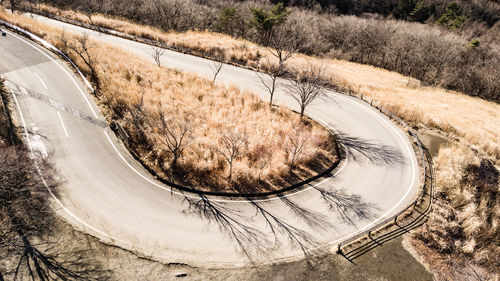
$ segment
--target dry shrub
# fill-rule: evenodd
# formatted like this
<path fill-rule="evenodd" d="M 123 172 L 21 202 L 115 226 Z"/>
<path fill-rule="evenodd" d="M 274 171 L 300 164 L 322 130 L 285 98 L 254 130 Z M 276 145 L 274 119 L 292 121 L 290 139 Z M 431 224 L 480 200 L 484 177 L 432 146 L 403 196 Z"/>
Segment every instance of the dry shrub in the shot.
<path fill-rule="evenodd" d="M 138 155 L 147 156 L 144 161 L 159 174 L 172 180 L 192 186 L 198 186 L 204 189 L 221 189 L 230 191 L 245 189 L 249 191 L 255 189 L 273 190 L 282 186 L 269 181 L 270 176 L 283 177 L 282 171 L 287 161 L 285 136 L 296 133 L 298 116 L 285 108 L 270 108 L 252 94 L 232 87 L 220 87 L 207 80 L 194 76 L 160 68 L 133 57 L 127 53 L 108 46 L 101 46 L 97 55 L 98 70 L 102 83 L 102 93 L 111 109 L 117 112 L 113 118 L 120 121 L 135 140 L 134 148 Z M 185 125 L 189 121 L 190 132 L 189 141 L 179 161 L 178 169 L 172 170 L 172 156 L 166 152 L 157 123 L 162 118 L 159 113 L 163 113 L 166 120 L 171 122 L 174 118 L 185 117 L 180 122 Z M 302 174 L 299 179 L 312 175 L 315 172 L 308 169 L 308 163 L 316 153 L 326 156 L 322 164 L 325 168 L 334 161 L 332 150 L 324 144 L 330 140 L 328 132 L 315 123 L 307 128 L 316 141 L 310 143 L 310 153 L 303 155 L 301 168 L 309 171 Z M 240 149 L 241 156 L 235 159 L 233 172 L 236 177 L 228 179 L 228 166 L 218 151 L 224 131 L 242 127 L 242 133 L 246 140 Z M 138 129 L 134 124 L 134 116 L 130 113 L 132 108 L 138 108 L 142 98 L 145 122 Z M 256 160 L 262 158 L 259 154 L 263 146 L 268 152 L 268 162 L 262 172 Z M 137 79 L 126 79 L 132 75 Z M 259 171 L 261 181 L 257 180 Z"/>
<path fill-rule="evenodd" d="M 478 150 L 500 161 L 500 105 L 460 93 L 435 87 L 420 86 L 420 81 L 394 72 L 371 66 L 348 62 L 343 60 L 323 59 L 302 55 L 296 55 L 287 64 L 294 67 L 288 70 L 298 76 L 302 70 L 309 69 L 311 63 L 325 66 L 331 84 L 338 88 L 345 90 L 349 89 L 377 101 L 396 115 L 408 122 L 415 124 L 439 129 L 461 139 Z M 233 38 L 229 36 L 211 32 L 189 31 L 184 33 L 164 32 L 152 27 L 134 24 L 126 20 L 96 15 L 92 20 L 99 25 L 127 33 L 155 39 L 191 49 L 195 52 L 213 55 L 222 51 L 226 60 L 232 59 L 250 67 L 267 69 L 268 60 L 276 64 L 276 59 L 263 47 L 246 40 Z M 77 18 L 84 22 L 91 22 L 84 15 L 77 12 L 60 10 L 49 6 L 40 5 L 44 11 L 55 13 L 61 13 L 70 18 Z"/>
<path fill-rule="evenodd" d="M 443 255 L 447 255 L 449 259 L 480 266 L 494 274 L 496 269 L 500 268 L 500 262 L 498 258 L 500 254 L 500 248 L 498 244 L 500 240 L 500 199 L 499 195 L 500 187 L 499 169 L 489 159 L 481 159 L 470 149 L 456 145 L 440 149 L 439 156 L 435 158 L 436 178 L 436 200 L 428 222 L 414 233 L 414 237 L 423 242 L 425 246 Z"/>
<path fill-rule="evenodd" d="M 292 176 L 288 173 L 289 156 L 287 152 L 287 136 L 297 134 L 297 128 L 301 122 L 298 115 L 285 108 L 271 108 L 250 92 L 242 92 L 238 88 L 218 86 L 206 79 L 157 66 L 120 49 L 108 45 L 90 41 L 92 54 L 98 63 L 96 67 L 100 83 L 100 102 L 104 113 L 109 120 L 116 120 L 124 126 L 130 136 L 130 148 L 150 168 L 162 177 L 183 184 L 205 190 L 214 190 L 234 192 L 242 190 L 248 192 L 276 190 L 322 171 L 318 165 L 324 170 L 336 161 L 335 151 L 329 131 L 313 121 L 304 127 L 311 139 L 307 144 L 307 152 L 302 155 Z M 175 168 L 172 167 L 173 156 L 166 147 L 165 133 L 158 129 L 161 125 L 162 118 L 167 122 L 189 122 L 189 139 Z M 246 141 L 240 148 L 240 155 L 234 159 L 233 177 L 228 179 L 229 167 L 219 150 L 224 132 L 239 127 Z M 63 47 L 60 37 L 61 31 L 47 27 L 33 20 L 22 16 L 3 13 L 0 17 L 42 36 L 57 47 Z M 84 70 L 88 70 L 79 57 L 70 51 L 71 58 Z M 74 42 L 77 35 L 65 34 L 67 38 Z M 266 158 L 265 165 L 260 160 Z"/>

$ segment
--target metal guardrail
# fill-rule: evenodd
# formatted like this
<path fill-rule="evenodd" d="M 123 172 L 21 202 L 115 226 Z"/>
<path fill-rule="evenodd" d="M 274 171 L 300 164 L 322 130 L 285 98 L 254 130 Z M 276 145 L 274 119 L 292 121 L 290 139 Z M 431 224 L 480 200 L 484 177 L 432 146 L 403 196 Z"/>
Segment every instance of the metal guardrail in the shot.
<path fill-rule="evenodd" d="M 337 91 L 341 94 L 360 99 L 378 110 L 392 120 L 398 123 L 407 130 L 410 137 L 414 138 L 419 151 L 421 162 L 423 169 L 423 181 L 421 191 L 417 197 L 405 208 L 394 215 L 387 218 L 368 229 L 357 233 L 337 244 L 337 248 L 339 253 L 341 252 L 341 247 L 349 244 L 365 236 L 371 237 L 371 233 L 375 231 L 396 223 L 399 217 L 413 207 L 414 209 L 421 200 L 426 196 L 427 180 L 428 178 L 430 181 L 430 188 L 431 190 L 428 195 L 432 198 L 433 186 L 433 172 L 429 175 L 427 170 L 433 171 L 432 158 L 414 130 L 404 121 L 387 110 L 384 109 L 381 105 L 377 106 L 375 100 L 371 99 L 366 99 L 363 94 L 359 96 L 339 91 Z M 432 203 L 432 199 L 427 209 L 429 210 Z"/>
<path fill-rule="evenodd" d="M 155 171 L 151 169 L 142 162 L 141 158 L 136 155 L 131 151 L 132 156 L 141 163 L 143 167 L 161 182 L 179 190 L 199 194 L 215 196 L 249 198 L 253 198 L 269 196 L 284 193 L 298 188 L 314 181 L 332 172 L 337 166 L 340 161 L 337 161 L 324 170 L 313 176 L 304 180 L 291 185 L 279 190 L 259 193 L 259 194 L 234 193 L 202 191 L 196 189 L 180 185 L 163 179 L 157 175 Z M 80 70 L 72 60 L 61 51 L 46 41 L 35 35 L 25 30 L 2 20 L 0 20 L 0 25 L 4 25 L 24 35 L 33 40 L 38 42 L 45 47 L 59 55 L 71 64 L 71 65 L 80 75 L 89 89 L 93 92 L 95 91 Z M 53 18 L 62 18 L 69 22 L 75 22 L 84 27 L 88 26 L 110 34 L 118 33 L 125 36 L 126 34 L 113 31 L 68 19 L 52 15 Z M 47 97 L 41 94 L 33 93 L 32 97 L 39 99 L 53 106 L 56 104 L 62 107 L 57 101 L 52 101 Z M 103 121 L 88 116 L 85 118 L 81 118 L 102 127 L 106 127 L 108 124 Z M 112 127 L 117 129 L 120 136 L 126 136 L 124 140 L 128 139 L 128 136 L 119 123 L 115 123 Z M 142 38 L 151 42 L 155 42 L 161 45 L 165 43 Z M 339 154 L 338 145 L 336 145 L 337 155 Z M 72 109 L 70 112 L 75 113 Z M 132 36 L 138 38 L 140 37 Z"/>
<path fill-rule="evenodd" d="M 429 203 L 423 211 L 415 207 L 413 211 L 409 216 L 414 214 L 418 215 L 407 223 L 403 225 L 395 220 L 393 224 L 383 228 L 379 235 L 368 235 L 369 240 L 359 245 L 351 248 L 350 246 L 348 250 L 341 251 L 338 247 L 338 253 L 350 261 L 364 254 L 374 248 L 381 245 L 386 242 L 398 237 L 408 232 L 413 229 L 418 227 L 425 223 L 428 215 L 431 211 L 432 204 L 434 199 L 433 193 L 434 189 L 433 183 L 434 173 L 432 162 L 428 162 L 428 176 L 427 178 L 429 182 L 426 186 L 430 189 L 427 194 L 429 199 Z M 428 150 L 425 150 L 426 159 L 432 161 L 431 156 Z M 354 243 L 350 245 L 356 244 Z"/>
<path fill-rule="evenodd" d="M 339 252 L 343 245 L 346 245 L 365 236 L 369 236 L 374 231 L 396 222 L 399 216 L 406 212 L 411 208 L 416 206 L 425 195 L 426 182 L 427 176 L 427 169 L 426 161 L 432 167 L 432 159 L 430 155 L 426 156 L 426 148 L 421 142 L 416 133 L 407 123 L 393 114 L 389 110 L 384 109 L 382 105 L 377 106 L 375 100 L 371 99 L 366 99 L 363 94 L 356 95 L 332 89 L 341 94 L 360 99 L 378 110 L 392 120 L 398 123 L 407 130 L 409 135 L 414 138 L 418 147 L 423 167 L 423 180 L 421 192 L 408 206 L 396 214 L 389 217 L 378 223 L 369 229 L 354 234 L 342 241 L 338 243 Z M 33 9 L 28 9 L 29 12 L 37 14 L 60 21 L 83 27 L 105 33 L 165 48 L 177 51 L 191 53 L 200 53 L 203 57 L 214 58 L 213 56 L 196 52 L 191 49 L 170 45 L 163 42 L 142 37 L 128 34 L 108 29 L 85 23 Z M 33 34 L 8 23 L 4 21 L 0 20 L 0 24 L 4 24 L 6 26 L 26 35 L 34 40 L 39 42 L 46 47 L 60 55 L 72 65 L 80 75 L 90 89 L 94 91 L 92 87 L 75 64 L 64 54 L 59 50 L 47 42 Z M 433 179 L 431 176 L 431 186 Z M 232 63 L 238 64 L 237 61 Z"/>
<path fill-rule="evenodd" d="M 59 21 L 82 27 L 102 33 L 112 35 L 150 45 L 174 51 L 198 56 L 204 58 L 214 60 L 218 59 L 215 55 L 192 49 L 175 45 L 169 44 L 165 42 L 144 37 L 130 34 L 110 29 L 79 21 L 56 15 L 29 7 L 23 9 L 27 12 L 40 15 L 49 18 Z M 237 66 L 241 66 L 244 62 L 236 59 L 228 58 L 223 62 Z"/>
<path fill-rule="evenodd" d="M 60 56 L 65 60 L 69 62 L 71 66 L 75 69 L 82 79 L 88 88 L 93 92 L 94 92 L 94 90 L 91 84 L 85 77 L 83 74 L 72 60 L 61 51 L 46 41 L 32 33 L 2 20 L 0 20 L 0 25 L 3 25 L 16 32 L 22 34 L 32 40 L 37 42 L 46 48 L 50 50 Z"/>

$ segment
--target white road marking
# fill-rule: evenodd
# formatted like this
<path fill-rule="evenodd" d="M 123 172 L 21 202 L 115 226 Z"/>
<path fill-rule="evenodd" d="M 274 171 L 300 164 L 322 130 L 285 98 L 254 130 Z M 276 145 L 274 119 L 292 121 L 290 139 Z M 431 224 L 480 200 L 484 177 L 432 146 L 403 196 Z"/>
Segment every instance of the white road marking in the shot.
<path fill-rule="evenodd" d="M 69 137 L 69 135 L 66 128 L 62 118 L 60 112 L 57 112 L 57 114 L 58 116 L 63 129 L 66 136 L 67 137 Z"/>
<path fill-rule="evenodd" d="M 65 72 L 67 76 L 71 78 L 71 80 L 79 91 L 82 96 L 86 102 L 93 114 L 95 118 L 99 118 L 98 117 L 95 111 L 91 105 L 90 102 L 85 95 L 85 94 L 81 89 L 78 84 L 64 67 L 60 65 L 57 61 L 50 56 L 45 53 L 34 45 L 29 42 L 21 37 L 18 36 L 11 32 L 6 31 L 9 33 L 9 34 L 20 40 L 24 42 L 48 58 L 52 61 L 61 69 Z"/>
<path fill-rule="evenodd" d="M 113 237 L 108 234 L 103 232 L 89 224 L 84 221 L 74 214 L 62 204 L 62 203 L 54 194 L 44 178 L 39 168 L 38 164 L 35 163 L 35 165 L 42 181 L 48 191 L 52 197 L 61 208 L 68 214 L 83 225 L 104 236 L 121 242 L 120 240 Z M 15 101 L 16 105 L 18 111 L 24 128 L 25 138 L 27 142 L 32 158 L 35 156 L 33 150 L 32 145 L 28 136 L 28 133 L 26 123 L 18 101 L 16 96 L 11 90 L 11 93 Z"/>
<path fill-rule="evenodd" d="M 190 197 L 191 198 L 199 198 L 196 197 L 180 193 L 168 187 L 163 186 L 149 179 L 131 166 L 114 145 L 111 139 L 104 130 L 104 132 L 109 142 L 112 146 L 116 152 L 128 167 L 138 175 L 153 185 L 160 188 L 171 192 L 177 195 Z M 83 92 L 80 88 L 77 83 L 71 75 L 54 59 L 39 49 L 34 45 L 22 38 L 11 33 L 15 37 L 24 42 L 38 51 L 48 58 L 61 68 L 72 81 L 76 86 L 79 91 L 86 101 L 91 110 L 96 118 L 98 118 L 90 103 Z M 212 199 L 213 201 L 220 202 L 252 202 L 249 200 L 236 200 L 238 199 L 230 200 L 216 199 Z M 309 187 L 296 192 L 284 196 L 288 196 L 287 197 L 295 195 L 309 190 L 314 187 Z M 280 198 L 276 197 L 274 198 L 263 199 L 257 200 L 253 200 L 253 202 L 261 202 L 277 200 Z M 334 176 L 341 172 L 346 166 L 347 162 L 347 157 L 345 162 L 344 160 L 343 166 L 334 174 Z M 330 177 L 325 179 L 316 185 L 321 184 L 331 179 Z"/>
<path fill-rule="evenodd" d="M 43 80 L 38 74 L 37 72 L 34 72 L 35 75 L 40 81 L 46 90 L 48 90 L 48 88 L 44 81 Z"/>
<path fill-rule="evenodd" d="M 124 161 L 126 165 L 130 168 L 138 175 L 153 185 L 181 196 L 186 196 L 192 198 L 196 198 L 198 197 L 189 196 L 173 190 L 169 187 L 166 187 L 154 182 L 147 178 L 138 171 L 132 167 L 120 153 L 114 145 L 109 137 L 106 132 L 104 132 L 109 142 L 120 157 Z M 18 39 L 23 41 L 41 53 L 52 61 L 63 70 L 76 86 L 86 101 L 91 110 L 96 118 L 98 118 L 89 101 L 72 76 L 54 59 L 23 38 L 12 34 Z M 252 202 L 249 200 L 236 200 L 238 199 L 230 200 L 216 199 L 212 199 L 213 201 L 220 202 Z M 295 195 L 309 190 L 314 187 L 311 186 L 296 192 L 285 195 L 287 197 Z M 260 202 L 271 201 L 281 199 L 276 197 L 274 198 L 263 199 L 257 200 L 253 200 L 253 202 Z M 343 166 L 334 174 L 334 176 L 341 172 L 346 166 L 348 157 L 345 162 L 344 160 Z M 331 179 L 333 177 L 328 177 L 330 178 L 325 179 L 316 185 L 319 185 Z"/>
<path fill-rule="evenodd" d="M 343 98 L 349 100 L 349 102 L 354 103 L 360 106 L 362 110 L 370 112 L 379 119 L 390 126 L 398 135 L 403 142 L 404 142 L 412 163 L 412 178 L 411 183 L 407 191 L 397 204 L 394 207 L 374 221 L 351 234 L 330 242 L 327 244 L 335 244 L 353 236 L 365 230 L 374 225 L 397 208 L 407 197 L 415 183 L 416 178 L 415 165 L 416 160 L 414 154 L 408 144 L 404 139 L 401 134 L 396 128 L 394 124 L 392 124 L 373 111 L 361 105 L 361 101 L 355 101 L 340 94 L 337 95 Z M 97 116 L 90 103 L 72 76 L 55 60 L 27 41 L 9 32 L 11 34 L 15 37 L 25 42 L 53 61 L 64 71 L 77 87 L 80 92 L 85 99 L 88 105 L 96 118 Z M 120 157 L 133 171 L 146 180 L 154 185 L 167 190 L 172 191 L 177 194 L 181 194 L 164 187 L 148 179 L 131 166 L 119 152 L 112 142 L 112 141 L 105 130 L 104 132 L 109 142 Z M 56 198 L 56 201 L 62 206 L 64 210 L 77 220 L 95 231 L 104 235 L 107 237 L 114 238 L 109 235 L 89 225 L 73 214 Z M 213 200 L 216 201 L 240 202 L 244 202 L 246 201 L 228 200 Z M 305 191 L 304 189 L 296 193 Z M 17 109 L 20 111 L 19 104 Z M 344 165 L 341 170 L 346 166 Z"/>

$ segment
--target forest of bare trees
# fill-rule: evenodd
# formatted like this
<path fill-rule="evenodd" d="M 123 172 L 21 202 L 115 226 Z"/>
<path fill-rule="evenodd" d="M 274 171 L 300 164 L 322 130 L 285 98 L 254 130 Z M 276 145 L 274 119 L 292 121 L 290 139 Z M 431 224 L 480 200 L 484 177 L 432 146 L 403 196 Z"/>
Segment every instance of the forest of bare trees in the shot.
<path fill-rule="evenodd" d="M 369 1 L 359 0 L 325 1 L 240 1 L 164 0 L 156 1 L 138 0 L 125 2 L 112 0 L 92 2 L 81 1 L 45 0 L 41 1 L 58 7 L 76 9 L 87 13 L 96 12 L 127 18 L 135 22 L 154 26 L 167 31 L 209 30 L 249 39 L 272 47 L 283 42 L 271 40 L 273 36 L 263 41 L 264 35 L 285 30 L 290 37 L 300 34 L 304 44 L 299 51 L 304 53 L 368 64 L 394 71 L 419 79 L 426 85 L 439 86 L 497 102 L 500 100 L 500 85 L 498 65 L 500 65 L 500 45 L 497 39 L 500 35 L 497 23 L 500 7 L 497 2 L 485 0 L 463 1 L 427 0 L 418 2 L 413 0 Z M 290 7 L 276 8 L 273 3 L 282 2 Z"/>

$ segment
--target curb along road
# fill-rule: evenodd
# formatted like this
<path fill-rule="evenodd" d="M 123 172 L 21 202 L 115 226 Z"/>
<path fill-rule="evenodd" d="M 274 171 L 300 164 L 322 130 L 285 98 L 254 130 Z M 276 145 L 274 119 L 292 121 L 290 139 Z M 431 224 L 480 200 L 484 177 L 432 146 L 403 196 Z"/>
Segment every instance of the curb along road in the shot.
<path fill-rule="evenodd" d="M 223 237 L 228 235 L 223 233 L 220 237 L 220 231 L 214 230 L 210 230 L 210 235 L 207 234 L 207 240 L 213 244 L 213 247 L 207 247 L 206 251 L 201 251 L 204 253 L 200 253 L 196 250 L 192 253 L 187 254 L 183 251 L 175 250 L 173 244 L 165 239 L 158 238 L 153 235 L 146 235 L 140 231 L 135 230 L 135 227 L 151 228 L 145 225 L 132 227 L 122 226 L 116 226 L 117 229 L 107 230 L 109 228 L 108 224 L 115 225 L 116 217 L 111 221 L 106 221 L 106 223 L 99 223 L 106 231 L 100 231 L 111 236 L 121 236 L 114 241 L 127 241 L 123 243 L 117 242 L 116 244 L 159 260 L 168 261 L 176 260 L 192 264 L 199 264 L 213 266 L 244 265 L 248 263 L 248 258 L 241 254 L 241 246 L 220 246 L 223 245 L 231 244 L 226 242 L 221 244 L 221 242 L 227 241 L 227 237 Z M 394 198 L 390 198 L 391 202 L 386 202 L 382 199 L 379 200 L 381 206 L 385 211 L 378 212 L 379 219 L 363 220 L 357 221 L 355 227 L 349 227 L 340 221 L 337 221 L 336 214 L 329 213 L 323 209 L 319 208 L 318 212 L 325 213 L 331 218 L 333 224 L 337 223 L 341 226 L 345 226 L 345 230 L 339 235 L 338 231 L 334 231 L 326 230 L 327 233 L 318 233 L 313 235 L 323 237 L 317 244 L 322 247 L 329 245 L 341 243 L 347 243 L 346 239 L 351 240 L 364 235 L 369 231 L 380 227 L 390 221 L 394 221 L 394 215 L 398 215 L 403 212 L 409 207 L 405 206 L 413 206 L 418 198 L 414 200 L 407 200 L 417 193 L 418 188 L 415 183 L 411 184 L 409 188 L 405 187 L 409 184 L 402 183 L 405 181 L 409 182 L 407 176 L 408 171 L 411 173 L 412 168 L 414 173 L 416 162 L 412 148 L 410 152 L 409 148 L 402 150 L 409 159 L 411 165 L 406 165 L 409 167 L 400 167 L 401 173 L 404 175 L 398 175 L 388 169 L 382 169 L 384 172 L 386 177 L 401 178 L 401 182 L 400 183 L 389 181 L 385 184 L 381 184 L 379 188 L 388 192 L 386 197 L 392 197 L 388 194 L 395 194 Z M 372 124 L 376 118 L 372 117 L 375 113 L 370 109 L 361 109 L 366 106 L 360 104 L 352 98 L 345 96 L 345 101 L 339 98 L 337 98 L 342 106 L 346 111 L 353 110 L 359 111 L 359 108 L 366 113 L 358 114 L 371 119 L 363 120 Z M 386 125 L 384 122 L 391 123 L 387 121 L 376 121 L 375 128 L 381 128 L 385 133 L 396 137 L 398 147 L 408 147 L 409 142 L 404 140 L 402 136 L 402 132 L 396 132 L 400 129 L 395 129 L 394 125 Z M 300 251 L 292 251 L 283 250 L 275 252 L 277 254 L 271 254 L 270 257 L 264 257 L 263 259 L 259 259 L 259 262 L 274 262 L 276 261 L 293 259 L 301 257 Z M 280 204 L 280 202 L 269 202 L 273 204 L 272 208 L 273 214 L 278 213 L 280 221 L 293 222 L 297 221 L 297 218 L 289 214 L 289 211 Z M 347 184 L 346 189 L 357 180 L 344 177 L 352 176 L 357 173 L 354 171 L 359 167 L 358 163 L 350 163 L 345 169 L 340 176 L 339 181 Z M 313 190 L 294 196 L 301 201 L 303 201 L 307 208 L 315 209 L 318 202 L 314 200 L 320 200 L 317 196 L 312 194 Z M 324 120 L 332 113 L 330 108 L 318 108 L 317 112 L 315 112 L 316 121 L 320 118 Z M 137 241 L 145 239 L 157 239 L 158 243 L 166 244 L 156 251 L 150 251 L 151 245 L 155 245 L 156 241 L 152 244 L 147 242 Z M 358 188 L 352 188 L 359 193 L 373 194 L 373 191 L 367 190 L 363 193 L 364 188 L 370 188 L 365 181 L 356 185 L 362 185 Z M 215 224 L 206 218 L 195 220 L 195 225 L 217 225 L 217 221 Z M 206 242 L 202 237 L 198 238 L 196 235 L 192 235 L 190 239 L 197 239 L 201 241 L 193 244 L 201 243 L 197 249 Z M 166 230 L 160 226 L 155 228 L 155 234 L 162 235 Z M 224 253 L 228 252 L 228 255 L 209 255 L 214 252 L 221 251 L 221 247 L 224 248 Z M 374 170 L 374 174 L 380 177 L 379 172 L 381 167 L 369 166 Z M 234 69 L 232 68 L 228 70 L 228 75 L 221 73 L 222 80 L 232 76 L 231 75 L 230 71 Z M 242 213 L 256 207 L 241 206 Z M 342 124 L 335 118 L 327 121 L 336 124 Z M 391 117 L 392 115 L 380 107 L 379 111 Z M 127 235 L 119 234 L 128 229 L 128 231 L 134 233 L 131 235 Z M 130 157 L 122 156 L 122 160 L 127 161 L 133 161 Z M 145 216 L 151 220 L 157 220 L 158 216 Z M 285 234 L 285 237 L 279 237 L 279 239 L 284 241 L 283 244 L 289 244 L 285 241 L 287 238 Z M 406 126 L 407 129 L 414 138 L 416 136 L 408 126 Z M 177 202 L 170 204 L 176 206 L 185 204 Z M 184 224 L 185 216 L 181 214 L 182 224 Z M 24 33 L 34 40 L 38 40 L 36 38 L 29 35 L 29 33 Z M 113 148 L 117 151 L 123 151 L 123 148 Z M 381 179 L 373 180 L 376 183 L 381 182 Z M 233 70 L 239 75 L 242 73 L 237 70 Z M 126 173 L 125 170 L 121 169 L 119 173 Z M 83 216 L 85 221 L 87 219 L 93 220 L 88 217 Z M 416 140 L 417 144 L 421 145 L 417 137 Z M 110 140 L 111 145 L 117 141 Z M 133 177 L 133 174 L 128 173 L 127 176 Z M 312 232 L 306 225 L 304 228 Z M 371 174 L 367 172 L 366 174 L 368 178 Z M 75 195 L 76 198 L 71 199 L 73 200 L 77 199 L 79 195 Z M 217 204 L 226 204 L 226 202 L 221 202 Z M 75 208 L 75 206 L 68 206 L 68 208 Z M 91 233 L 99 237 L 100 235 L 95 233 Z M 297 222 L 298 225 L 303 225 L 303 223 Z M 148 193 L 157 193 L 152 191 L 148 191 Z M 145 173 L 138 168 L 137 168 L 141 173 Z M 392 140 L 387 143 L 395 143 Z M 283 249 L 293 245 L 287 245 Z M 342 116 L 338 118 L 342 121 Z M 106 138 L 110 138 L 106 133 Z M 72 175 L 69 171 L 67 175 Z M 391 188 L 396 188 L 391 192 Z M 97 213 L 102 215 L 102 211 Z M 172 239 L 172 237 L 167 237 L 167 239 Z M 336 238 L 332 242 L 331 238 Z M 149 220 L 145 219 L 146 224 Z M 127 45 L 123 45 L 126 47 L 131 47 Z M 181 209 L 185 209 L 185 207 L 180 207 Z M 257 221 L 255 224 L 260 225 Z M 41 41 L 40 44 L 45 45 Z M 403 126 L 405 123 L 401 121 Z M 167 200 L 175 200 L 170 198 Z M 74 209 L 75 211 L 79 211 L 78 209 Z M 293 253 L 291 257 L 289 253 Z M 156 208 L 161 210 L 161 207 Z M 185 244 L 182 241 L 180 244 Z M 389 129 L 382 129 L 382 127 Z M 369 169 L 365 167 L 362 169 Z M 404 187 L 400 185 L 407 185 Z M 144 177 L 148 177 L 146 174 Z M 180 224 L 174 224 L 178 226 Z M 231 262 L 235 260 L 237 262 Z M 19 32 L 23 31 L 17 30 Z M 418 179 L 418 174 L 416 176 Z M 254 226 L 252 222 L 252 227 Z M 325 236 L 327 237 L 325 241 Z M 205 227 L 200 228 L 204 229 Z"/>

